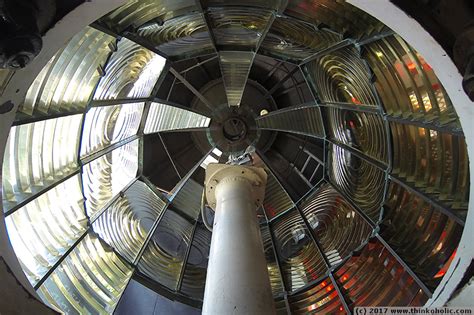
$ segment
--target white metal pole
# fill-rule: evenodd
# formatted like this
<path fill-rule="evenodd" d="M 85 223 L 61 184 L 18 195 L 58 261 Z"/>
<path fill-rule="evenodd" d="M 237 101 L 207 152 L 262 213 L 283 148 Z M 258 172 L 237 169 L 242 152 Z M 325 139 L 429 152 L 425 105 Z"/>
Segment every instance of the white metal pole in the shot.
<path fill-rule="evenodd" d="M 215 210 L 215 214 L 203 306 L 203 314 L 275 314 L 273 299 L 256 211 L 257 206 L 263 199 L 266 176 L 263 170 L 249 167 L 223 165 L 223 171 L 216 176 L 206 176 L 206 192 L 208 200 Z M 205 173 L 209 173 L 209 167 Z"/>

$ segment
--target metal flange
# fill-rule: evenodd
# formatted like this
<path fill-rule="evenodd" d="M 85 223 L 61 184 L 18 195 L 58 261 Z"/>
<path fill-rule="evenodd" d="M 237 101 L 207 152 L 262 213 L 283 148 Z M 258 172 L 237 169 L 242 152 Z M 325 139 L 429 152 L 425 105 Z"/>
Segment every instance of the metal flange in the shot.
<path fill-rule="evenodd" d="M 265 194 L 265 190 L 267 179 L 267 174 L 263 168 L 249 166 L 218 164 L 209 164 L 206 169 L 205 186 L 206 197 L 208 205 L 214 210 L 216 206 L 216 196 L 215 194 L 217 186 L 221 183 L 228 181 L 236 181 L 243 180 L 247 182 L 251 185 L 251 190 L 252 196 L 257 206 L 260 206 L 263 202 Z"/>

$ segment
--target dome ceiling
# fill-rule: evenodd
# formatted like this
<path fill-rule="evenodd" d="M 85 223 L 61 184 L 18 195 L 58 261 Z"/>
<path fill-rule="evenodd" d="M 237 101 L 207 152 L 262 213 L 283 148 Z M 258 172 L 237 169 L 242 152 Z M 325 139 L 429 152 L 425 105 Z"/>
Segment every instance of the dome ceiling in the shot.
<path fill-rule="evenodd" d="M 263 207 L 257 210 L 277 313 L 350 313 L 356 305 L 423 305 L 434 292 L 455 255 L 466 217 L 469 192 L 469 169 L 465 139 L 454 107 L 430 65 L 404 40 L 379 21 L 347 3 L 331 1 L 145 1 L 130 1 L 79 32 L 54 56 L 35 79 L 17 113 L 6 148 L 2 173 L 2 200 L 9 237 L 24 272 L 45 303 L 69 313 L 113 311 L 132 277 L 167 297 L 198 307 L 202 304 L 211 234 L 206 227 L 213 215 L 202 202 L 204 174 L 207 164 L 250 156 L 253 164 L 264 168 L 269 175 Z"/>

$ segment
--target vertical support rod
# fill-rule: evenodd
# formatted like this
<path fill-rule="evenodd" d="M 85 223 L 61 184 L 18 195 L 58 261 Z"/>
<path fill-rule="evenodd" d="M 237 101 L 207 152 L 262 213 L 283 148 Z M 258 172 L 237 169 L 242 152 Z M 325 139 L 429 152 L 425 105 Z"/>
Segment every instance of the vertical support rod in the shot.
<path fill-rule="evenodd" d="M 263 169 L 215 164 L 209 164 L 206 173 L 206 193 L 208 202 L 215 209 L 215 213 L 203 306 L 203 314 L 275 314 L 275 309 L 259 226 L 256 211 L 257 205 L 263 198 L 266 179 L 266 175 Z"/>

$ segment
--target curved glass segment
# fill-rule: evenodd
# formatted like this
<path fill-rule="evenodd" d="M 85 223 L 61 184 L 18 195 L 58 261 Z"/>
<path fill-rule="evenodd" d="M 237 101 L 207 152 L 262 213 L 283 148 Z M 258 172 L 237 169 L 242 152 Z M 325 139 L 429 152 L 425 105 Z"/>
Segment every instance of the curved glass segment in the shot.
<path fill-rule="evenodd" d="M 154 223 L 159 217 L 167 204 L 161 199 L 144 183 L 140 181 L 136 181 L 114 202 L 107 209 L 93 224 L 93 230 L 106 242 L 111 246 L 123 257 L 129 262 L 133 263 L 137 257 Z"/>
<path fill-rule="evenodd" d="M 295 209 L 279 219 L 270 226 L 275 237 L 275 245 L 281 264 L 281 271 L 286 288 L 290 291 L 294 291 L 307 285 L 321 277 L 326 273 L 326 269 L 323 258 L 316 245 L 311 238 L 310 233 L 301 217 Z"/>
<path fill-rule="evenodd" d="M 6 224 L 9 235 L 10 241 L 24 271 L 32 285 L 36 285 L 85 231 L 87 227 L 87 220 L 84 209 L 79 175 L 76 175 L 33 200 L 6 218 Z"/>
<path fill-rule="evenodd" d="M 171 210 L 166 211 L 153 236 L 138 264 L 138 271 L 173 291 L 177 289 L 181 270 L 184 266 L 187 249 L 191 242 L 191 236 L 193 228 L 193 224 L 182 216 Z"/>
<path fill-rule="evenodd" d="M 137 44 L 123 37 L 117 44 L 117 51 L 113 53 L 105 69 L 105 75 L 100 81 L 94 94 L 94 100 L 126 99 L 127 98 L 142 98 L 149 97 L 158 79 L 165 64 L 164 58 Z"/>
<path fill-rule="evenodd" d="M 354 251 L 364 245 L 367 241 L 372 233 L 372 229 L 360 216 L 344 197 L 339 194 L 336 190 L 329 185 L 323 186 L 303 203 L 300 206 L 305 217 L 313 231 L 330 265 L 335 266 L 350 257 Z"/>
<path fill-rule="evenodd" d="M 82 114 L 65 117 L 16 126 L 11 128 L 3 161 L 2 192 L 4 211 L 10 210 L 15 206 L 76 171 L 78 167 L 77 155 L 82 118 Z"/>
<path fill-rule="evenodd" d="M 126 285 L 132 274 L 132 267 L 124 262 L 93 233 L 89 232 L 86 236 L 39 288 L 38 293 L 47 304 L 56 309 L 61 310 L 69 314 L 84 314 L 112 313 Z"/>
<path fill-rule="evenodd" d="M 341 287 L 347 300 L 350 305 L 365 306 L 418 306 L 423 304 L 427 299 L 416 282 L 412 278 L 381 243 L 377 241 L 372 241 L 367 244 L 361 252 L 355 255 L 342 266 L 335 274 L 336 281 Z"/>
<path fill-rule="evenodd" d="M 379 107 L 379 103 L 377 95 L 370 81 L 370 73 L 369 68 L 364 60 L 360 57 L 360 53 L 354 46 L 348 46 L 323 55 L 317 59 L 308 63 L 306 68 L 308 73 L 314 84 L 316 90 L 321 101 L 325 103 L 348 103 L 355 107 L 359 105 L 367 105 L 375 107 Z"/>
<path fill-rule="evenodd" d="M 86 113 L 83 128 L 80 156 L 84 157 L 101 150 L 112 144 L 125 140 L 137 134 L 142 117 L 144 103 L 133 103 L 127 104 L 92 108 Z"/>
<path fill-rule="evenodd" d="M 167 56 L 171 58 L 186 58 L 209 54 L 214 52 L 213 46 L 204 17 L 202 13 L 193 13 L 188 15 L 176 17 L 165 21 L 163 24 L 157 23 L 146 25 L 137 30 L 137 34 L 152 44 Z"/>
<path fill-rule="evenodd" d="M 201 301 L 204 295 L 205 284 L 207 273 L 207 269 L 212 233 L 201 223 L 199 223 L 196 228 L 187 261 L 182 279 L 182 283 L 179 291 L 186 295 Z"/>
<path fill-rule="evenodd" d="M 138 169 L 138 139 L 120 147 L 102 156 L 83 166 L 82 175 L 84 190 L 84 195 L 86 199 L 86 209 L 89 217 L 95 217 L 97 213 L 104 209 L 108 202 L 130 183 L 130 182 L 136 178 Z"/>
<path fill-rule="evenodd" d="M 92 28 L 87 27 L 69 41 L 67 45 L 54 56 L 42 70 L 31 85 L 24 101 L 19 108 L 19 112 L 31 116 L 43 116 L 58 113 L 75 113 L 84 111 L 90 99 L 99 80 L 103 74 L 103 69 L 114 47 L 116 39 L 113 37 Z"/>
<path fill-rule="evenodd" d="M 385 172 L 347 150 L 335 145 L 331 145 L 329 177 L 332 183 L 357 205 L 374 223 L 378 222 L 381 214 L 381 206 L 384 198 L 385 182 L 386 176 Z"/>

